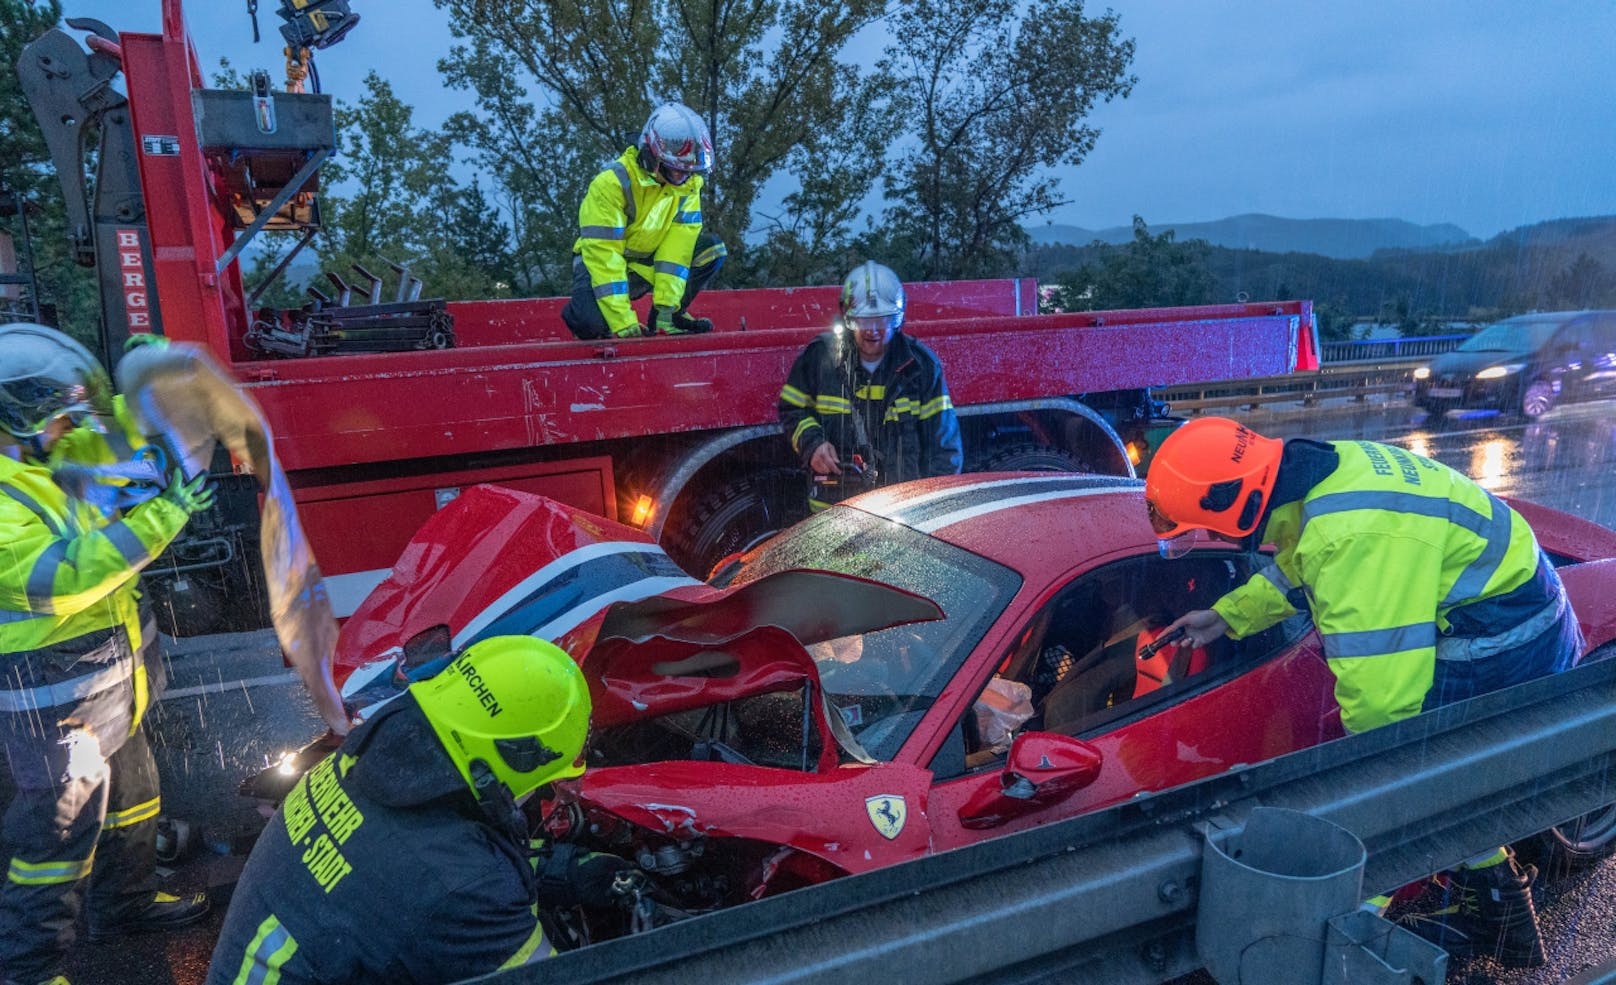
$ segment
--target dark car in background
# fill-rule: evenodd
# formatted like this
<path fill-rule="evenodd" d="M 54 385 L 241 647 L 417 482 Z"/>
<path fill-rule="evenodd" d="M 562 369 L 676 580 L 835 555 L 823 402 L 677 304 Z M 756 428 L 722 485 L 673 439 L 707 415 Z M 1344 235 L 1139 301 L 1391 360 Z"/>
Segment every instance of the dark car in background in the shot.
<path fill-rule="evenodd" d="M 1616 311 L 1575 311 L 1523 315 L 1489 325 L 1451 352 L 1437 356 L 1432 362 L 1414 371 L 1413 402 L 1434 417 L 1454 409 L 1492 409 L 1536 419 L 1559 404 L 1616 397 Z"/>

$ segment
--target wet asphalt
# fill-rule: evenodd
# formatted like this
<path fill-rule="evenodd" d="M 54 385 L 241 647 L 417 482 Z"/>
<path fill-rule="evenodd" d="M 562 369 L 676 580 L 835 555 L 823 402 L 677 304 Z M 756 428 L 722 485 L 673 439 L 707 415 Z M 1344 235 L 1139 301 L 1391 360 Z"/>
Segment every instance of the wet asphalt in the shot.
<path fill-rule="evenodd" d="M 151 717 L 154 750 L 162 773 L 164 814 L 184 820 L 192 829 L 190 850 L 177 864 L 161 868 L 164 889 L 178 894 L 208 889 L 220 903 L 207 920 L 179 932 L 135 937 L 103 945 L 78 943 L 65 970 L 74 985 L 197 985 L 203 980 L 229 891 L 264 817 L 236 791 L 241 780 L 324 730 L 308 699 L 282 661 L 272 634 L 266 631 L 163 641 L 171 678 L 168 694 Z M 1477 413 L 1435 421 L 1395 399 L 1359 403 L 1343 400 L 1316 407 L 1286 404 L 1231 414 L 1276 437 L 1365 438 L 1397 444 L 1461 469 L 1498 494 L 1528 498 L 1616 528 L 1616 402 L 1559 409 L 1536 423 Z M 1450 985 L 1546 985 L 1563 982 L 1591 967 L 1616 960 L 1616 859 L 1538 889 L 1536 895 L 1549 952 L 1549 965 L 1530 971 L 1509 971 L 1482 960 L 1456 961 L 1448 968 Z M 1205 974 L 1179 979 L 1175 985 L 1204 985 L 1212 980 Z"/>

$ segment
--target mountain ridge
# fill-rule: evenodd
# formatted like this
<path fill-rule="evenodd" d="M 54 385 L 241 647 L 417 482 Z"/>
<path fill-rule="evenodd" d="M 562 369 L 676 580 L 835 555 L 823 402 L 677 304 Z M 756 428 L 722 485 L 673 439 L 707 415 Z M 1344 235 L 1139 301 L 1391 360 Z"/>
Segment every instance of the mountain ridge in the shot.
<path fill-rule="evenodd" d="M 1251 249 L 1275 253 L 1312 253 L 1336 259 L 1365 259 L 1382 249 L 1409 250 L 1460 249 L 1479 246 L 1482 242 L 1457 225 L 1449 223 L 1422 225 L 1395 218 L 1359 219 L 1294 219 L 1258 213 L 1246 213 L 1217 220 L 1200 222 L 1147 224 L 1153 236 L 1172 229 L 1178 242 L 1198 239 L 1230 249 Z M 1119 226 L 1096 230 L 1070 225 L 1052 223 L 1025 227 L 1034 244 L 1087 246 L 1096 240 L 1114 245 L 1133 240 L 1133 226 Z"/>

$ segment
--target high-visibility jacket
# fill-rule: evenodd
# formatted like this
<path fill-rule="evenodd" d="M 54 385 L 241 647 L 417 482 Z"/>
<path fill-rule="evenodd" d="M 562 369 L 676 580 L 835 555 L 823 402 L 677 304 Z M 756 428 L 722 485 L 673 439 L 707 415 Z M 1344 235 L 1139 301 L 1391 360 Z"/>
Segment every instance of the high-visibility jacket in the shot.
<path fill-rule="evenodd" d="M 294 786 L 254 846 L 234 893 L 213 954 L 206 985 L 429 985 L 471 978 L 549 957 L 553 952 L 536 915 L 537 884 L 527 834 L 513 803 L 500 824 L 480 808 L 411 694 L 404 694 L 382 708 Z"/>
<path fill-rule="evenodd" d="M 190 515 L 180 506 L 157 497 L 123 512 L 104 513 L 87 500 L 70 497 L 52 478 L 51 468 L 66 463 L 93 465 L 110 463 L 121 457 L 111 446 L 138 448 L 146 443 L 130 422 L 120 396 L 117 420 L 124 432 L 105 436 L 82 427 L 61 438 L 51 452 L 50 465 L 0 456 L 0 654 L 32 650 L 121 625 L 128 633 L 132 648 L 138 652 L 142 642 L 137 603 L 137 574 L 179 534 Z"/>
<path fill-rule="evenodd" d="M 1327 442 L 1339 456 L 1339 465 L 1298 499 L 1273 507 L 1260 538 L 1278 547 L 1273 563 L 1213 604 L 1236 639 L 1262 630 L 1297 612 L 1287 596 L 1297 588 L 1304 592 L 1336 682 L 1335 693 L 1347 731 L 1359 732 L 1418 714 L 1434 678 L 1437 638 L 1452 629 L 1448 616 L 1460 607 L 1499 598 L 1534 581 L 1541 552 L 1526 519 L 1466 477 L 1444 465 L 1396 447 L 1365 441 Z M 1488 633 L 1508 630 L 1506 625 L 1487 627 Z"/>
<path fill-rule="evenodd" d="M 599 307 L 609 329 L 615 334 L 639 323 L 630 305 L 628 273 L 632 271 L 652 285 L 653 306 L 677 310 L 682 305 L 696 241 L 702 225 L 701 199 L 702 175 L 691 174 L 682 186 L 664 183 L 639 167 L 637 150 L 631 147 L 592 180 L 579 209 L 580 234 L 573 248 L 586 265 Z"/>
<path fill-rule="evenodd" d="M 927 346 L 905 334 L 895 332 L 881 363 L 871 372 L 864 369 L 856 346 L 842 332 L 832 331 L 817 336 L 797 358 L 780 393 L 777 406 L 783 432 L 806 467 L 818 446 L 829 440 L 844 460 L 856 453 L 872 458 L 880 484 L 959 473 L 963 462 L 961 434 L 939 360 Z M 859 432 L 862 428 L 868 446 L 861 447 Z"/>

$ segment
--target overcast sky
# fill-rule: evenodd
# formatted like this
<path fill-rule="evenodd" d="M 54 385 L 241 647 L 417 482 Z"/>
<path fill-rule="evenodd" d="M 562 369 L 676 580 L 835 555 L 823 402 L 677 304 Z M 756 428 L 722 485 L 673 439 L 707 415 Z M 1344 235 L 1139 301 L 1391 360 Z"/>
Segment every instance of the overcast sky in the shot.
<path fill-rule="evenodd" d="M 1520 0 L 1363 0 L 1329 3 L 1264 0 L 1120 0 L 1114 5 L 1125 33 L 1137 41 L 1134 94 L 1099 108 L 1092 119 L 1104 132 L 1088 161 L 1059 171 L 1069 204 L 1048 218 L 1090 228 L 1126 225 L 1137 212 L 1153 226 L 1259 212 L 1294 218 L 1399 218 L 1422 224 L 1450 222 L 1483 239 L 1511 227 L 1554 218 L 1616 214 L 1616 0 L 1527 3 Z M 317 56 L 326 92 L 356 97 L 364 73 L 374 67 L 417 112 L 419 123 L 434 125 L 465 101 L 465 94 L 442 89 L 434 66 L 449 44 L 445 15 L 428 0 L 350 0 L 362 22 L 343 43 Z M 191 0 L 186 12 L 201 56 L 210 69 L 222 54 L 239 68 L 268 67 L 280 78 L 277 0 L 260 0 L 262 43 L 254 47 L 244 0 Z M 62 0 L 67 15 L 95 17 L 122 31 L 158 31 L 159 0 Z"/>

